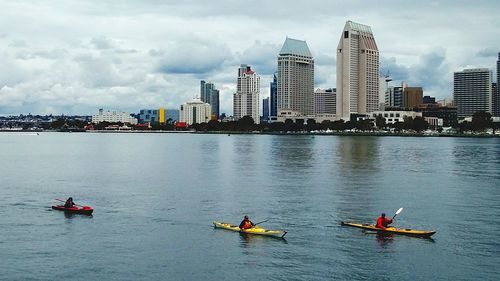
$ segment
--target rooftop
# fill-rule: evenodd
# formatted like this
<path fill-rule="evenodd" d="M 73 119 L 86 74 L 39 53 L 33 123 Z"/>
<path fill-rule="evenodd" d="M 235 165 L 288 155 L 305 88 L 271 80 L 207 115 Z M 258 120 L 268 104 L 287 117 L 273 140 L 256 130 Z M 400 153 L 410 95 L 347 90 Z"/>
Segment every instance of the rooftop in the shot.
<path fill-rule="evenodd" d="M 351 29 L 352 29 L 359 32 L 369 33 L 372 34 L 372 31 L 370 26 L 365 25 L 351 21 L 348 21 L 348 23 Z"/>
<path fill-rule="evenodd" d="M 313 57 L 310 51 L 306 42 L 301 40 L 292 39 L 287 37 L 280 52 L 280 55 L 287 55 L 291 54 L 309 57 Z"/>

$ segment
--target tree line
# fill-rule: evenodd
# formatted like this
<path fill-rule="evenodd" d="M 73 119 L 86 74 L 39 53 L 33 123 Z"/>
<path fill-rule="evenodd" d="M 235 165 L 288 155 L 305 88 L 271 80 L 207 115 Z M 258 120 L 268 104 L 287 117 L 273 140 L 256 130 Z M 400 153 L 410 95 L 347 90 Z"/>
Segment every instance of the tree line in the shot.
<path fill-rule="evenodd" d="M 323 131 L 331 130 L 334 131 L 350 131 L 354 130 L 367 132 L 384 129 L 399 132 L 404 130 L 409 131 L 421 132 L 430 128 L 428 122 L 422 117 L 418 116 L 414 118 L 410 117 L 405 117 L 403 122 L 397 122 L 393 124 L 387 124 L 383 116 L 377 116 L 375 120 L 343 121 L 345 120 L 330 121 L 326 120 L 322 122 L 318 123 L 313 119 L 297 119 L 294 121 L 288 118 L 283 122 L 263 122 L 256 124 L 251 116 L 245 116 L 236 121 L 222 122 L 218 120 L 212 120 L 206 123 L 199 123 L 189 126 L 189 129 L 201 132 L 251 132 L 255 131 L 262 132 L 300 132 Z M 480 111 L 474 114 L 471 122 L 464 121 L 458 125 L 457 129 L 460 133 L 469 132 L 481 132 L 489 129 L 498 130 L 500 123 L 496 123 L 492 122 L 491 113 Z M 51 129 L 78 128 L 83 129 L 88 123 L 77 120 L 68 120 L 60 118 L 51 124 Z M 170 121 L 163 124 L 157 123 L 151 124 L 151 128 L 129 125 L 132 129 L 143 130 L 147 129 L 165 131 L 172 131 L 176 129 L 174 122 Z M 99 130 L 104 130 L 108 127 L 114 125 L 123 126 L 123 123 L 102 122 L 97 124 L 93 124 L 94 129 Z"/>

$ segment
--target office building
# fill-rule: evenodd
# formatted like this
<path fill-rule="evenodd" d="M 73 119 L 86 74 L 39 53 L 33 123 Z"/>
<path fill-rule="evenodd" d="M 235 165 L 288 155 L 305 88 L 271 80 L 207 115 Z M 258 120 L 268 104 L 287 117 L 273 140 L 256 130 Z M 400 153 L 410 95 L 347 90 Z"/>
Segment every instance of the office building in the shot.
<path fill-rule="evenodd" d="M 277 91 L 277 114 L 282 111 L 293 111 L 295 115 L 310 115 L 314 114 L 313 96 L 314 96 L 314 60 L 306 42 L 304 41 L 288 38 L 287 37 L 280 51 L 278 58 Z"/>
<path fill-rule="evenodd" d="M 500 117 L 500 68 L 500 53 L 498 53 L 497 67 L 496 70 L 497 79 L 495 84 L 494 87 L 492 103 L 492 115 L 496 117 Z"/>
<path fill-rule="evenodd" d="M 211 119 L 218 119 L 220 114 L 220 107 L 219 90 L 216 89 L 214 84 L 213 83 L 202 80 L 200 83 L 200 100 L 211 105 Z"/>
<path fill-rule="evenodd" d="M 262 116 L 261 120 L 267 122 L 269 119 L 270 106 L 269 108 L 270 101 L 270 98 L 268 97 L 264 99 L 263 98 L 262 109 Z"/>
<path fill-rule="evenodd" d="M 403 91 L 403 107 L 408 108 L 410 108 L 417 107 L 423 103 L 423 91 L 422 87 L 405 87 Z"/>
<path fill-rule="evenodd" d="M 373 120 L 376 120 L 377 116 L 381 116 L 385 119 L 385 123 L 388 124 L 403 123 L 405 118 L 410 117 L 414 119 L 414 118 L 418 117 L 422 117 L 422 112 L 407 111 L 393 110 L 395 111 L 392 110 L 388 111 L 376 111 L 372 112 L 369 114 Z"/>
<path fill-rule="evenodd" d="M 369 26 L 356 23 L 351 21 L 347 21 L 343 30 L 337 49 L 337 117 L 349 121 L 351 114 L 366 114 L 379 109 L 379 51 L 371 29 Z"/>
<path fill-rule="evenodd" d="M 451 106 L 442 106 L 439 104 L 424 104 L 414 109 L 418 112 L 421 112 L 423 117 L 430 118 L 437 118 L 443 121 L 441 126 L 448 127 L 456 127 L 458 124 L 457 111 L 457 107 Z"/>
<path fill-rule="evenodd" d="M 277 73 L 274 73 L 272 82 L 270 82 L 270 116 L 275 117 L 277 116 Z"/>
<path fill-rule="evenodd" d="M 259 103 L 260 85 L 260 78 L 255 71 L 251 69 L 251 66 L 242 63 L 238 70 L 237 86 L 237 90 L 233 97 L 233 114 L 236 119 L 240 119 L 244 116 L 248 116 L 252 117 L 255 123 L 260 123 Z"/>
<path fill-rule="evenodd" d="M 422 103 L 425 104 L 436 104 L 436 100 L 435 97 L 429 96 L 423 96 Z"/>
<path fill-rule="evenodd" d="M 157 109 L 141 109 L 139 113 L 139 122 L 142 123 L 158 123 L 162 124 L 166 123 L 170 123 L 174 122 L 179 121 L 179 110 L 175 109 L 170 109 L 161 108 Z"/>
<path fill-rule="evenodd" d="M 103 109 L 99 109 L 99 110 L 98 114 L 93 115 L 92 118 L 92 123 L 96 124 L 99 123 L 103 122 L 116 123 L 123 123 L 130 124 L 134 125 L 137 124 L 137 119 L 131 116 L 131 114 L 125 112 L 111 111 L 106 111 L 105 113 Z"/>
<path fill-rule="evenodd" d="M 403 106 L 403 94 L 404 88 L 401 86 L 389 86 L 389 87 L 386 92 L 385 101 L 385 107 L 398 107 L 402 108 Z"/>
<path fill-rule="evenodd" d="M 180 107 L 179 118 L 179 122 L 184 122 L 189 125 L 195 124 L 196 123 L 200 124 L 201 123 L 206 123 L 210 121 L 211 115 L 211 105 L 207 103 L 203 102 L 199 99 L 196 98 L 192 100 L 185 103 Z"/>
<path fill-rule="evenodd" d="M 479 111 L 483 111 L 492 112 L 492 72 L 488 69 L 482 68 L 480 69 L 467 69 L 454 73 L 454 101 L 457 108 L 457 114 L 459 118 L 468 117 Z"/>
<path fill-rule="evenodd" d="M 492 91 L 493 95 L 492 102 L 492 116 L 496 117 L 500 117 L 500 95 L 498 87 L 498 83 L 492 83 Z"/>
<path fill-rule="evenodd" d="M 315 115 L 326 114 L 335 114 L 336 112 L 336 90 L 335 88 L 331 88 L 329 89 L 319 89 L 315 90 L 314 97 L 314 113 Z"/>

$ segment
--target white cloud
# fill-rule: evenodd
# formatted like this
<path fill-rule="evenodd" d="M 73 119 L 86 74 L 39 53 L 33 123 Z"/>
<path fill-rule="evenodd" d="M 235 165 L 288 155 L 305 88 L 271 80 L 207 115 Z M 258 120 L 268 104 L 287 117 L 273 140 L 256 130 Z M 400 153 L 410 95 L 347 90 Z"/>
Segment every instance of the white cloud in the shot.
<path fill-rule="evenodd" d="M 82 1 L 72 0 L 55 0 L 51 1 L 1 1 L 0 6 L 0 96 L 0 114 L 37 113 L 91 114 L 101 107 L 137 112 L 141 108 L 156 108 L 162 106 L 173 108 L 199 94 L 199 79 L 213 81 L 221 91 L 221 112 L 232 113 L 232 95 L 235 89 L 237 67 L 241 64 L 250 64 L 261 76 L 261 97 L 268 96 L 269 84 L 277 65 L 276 57 L 286 36 L 306 40 L 315 58 L 316 87 L 335 87 L 335 51 L 345 20 L 353 20 L 371 26 L 381 53 L 383 71 L 389 70 L 395 80 L 403 80 L 412 85 L 423 86 L 426 93 L 442 98 L 451 94 L 453 72 L 465 66 L 493 68 L 500 48 L 500 38 L 496 36 L 500 20 L 498 13 L 500 2 L 491 0 L 475 2 L 443 0 L 430 3 L 418 3 L 414 1 L 382 1 L 366 10 L 366 0 L 336 1 L 311 0 L 306 3 L 280 0 L 273 2 L 258 0 L 251 3 L 225 0 L 213 2 L 209 5 L 200 0 L 175 1 L 171 0 L 125 1 L 97 0 Z"/>

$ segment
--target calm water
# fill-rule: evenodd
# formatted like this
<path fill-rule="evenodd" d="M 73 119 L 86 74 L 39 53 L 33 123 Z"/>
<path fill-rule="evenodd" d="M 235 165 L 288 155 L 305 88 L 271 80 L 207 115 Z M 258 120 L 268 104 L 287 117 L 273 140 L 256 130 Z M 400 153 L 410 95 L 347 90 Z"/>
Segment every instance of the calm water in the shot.
<path fill-rule="evenodd" d="M 63 278 L 77 280 L 249 280 L 343 280 L 498 280 L 500 273 L 500 139 L 301 136 L 138 134 L 112 134 L 42 133 L 37 137 L 0 134 L 0 280 L 55 280 Z M 383 239 L 354 228 L 341 227 L 338 222 L 346 219 L 372 223 L 382 211 L 393 213 L 400 207 L 406 208 L 396 219 L 396 226 L 438 230 L 433 240 L 396 236 Z M 273 218 L 262 226 L 289 231 L 285 240 L 262 237 L 246 237 L 236 233 L 213 228 L 211 222 L 217 220 L 239 223 L 244 213 L 255 221 Z M 56 198 L 64 198 L 72 195 L 77 203 L 91 205 L 96 209 L 93 217 L 76 215 L 70 217 L 49 208 Z"/>

